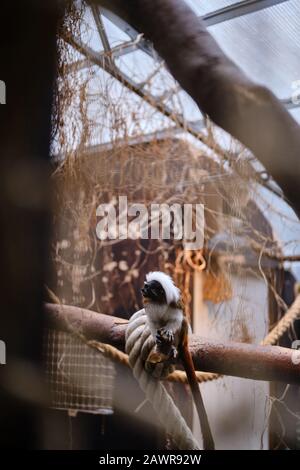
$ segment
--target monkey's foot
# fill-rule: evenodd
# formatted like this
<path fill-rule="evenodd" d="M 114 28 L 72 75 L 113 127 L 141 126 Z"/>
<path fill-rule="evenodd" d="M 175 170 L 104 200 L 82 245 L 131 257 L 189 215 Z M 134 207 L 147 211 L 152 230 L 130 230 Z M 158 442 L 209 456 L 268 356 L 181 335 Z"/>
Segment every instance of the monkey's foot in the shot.
<path fill-rule="evenodd" d="M 174 335 L 172 331 L 165 328 L 160 328 L 157 332 L 156 337 L 156 341 L 158 344 L 162 344 L 162 343 L 170 345 L 170 344 L 174 343 Z"/>

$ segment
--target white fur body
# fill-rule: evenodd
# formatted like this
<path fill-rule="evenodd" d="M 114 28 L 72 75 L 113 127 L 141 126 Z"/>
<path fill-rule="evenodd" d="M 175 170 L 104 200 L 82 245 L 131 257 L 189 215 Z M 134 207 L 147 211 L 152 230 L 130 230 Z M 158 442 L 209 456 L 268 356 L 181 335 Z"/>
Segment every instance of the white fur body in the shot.
<path fill-rule="evenodd" d="M 174 334 L 175 339 L 175 343 L 177 343 L 179 339 L 179 334 L 181 330 L 183 318 L 183 311 L 180 309 L 171 307 L 166 304 L 158 304 L 150 302 L 145 305 L 145 311 L 147 315 L 147 322 L 151 332 L 155 340 L 157 332 L 160 328 L 164 328 L 170 331 Z"/>

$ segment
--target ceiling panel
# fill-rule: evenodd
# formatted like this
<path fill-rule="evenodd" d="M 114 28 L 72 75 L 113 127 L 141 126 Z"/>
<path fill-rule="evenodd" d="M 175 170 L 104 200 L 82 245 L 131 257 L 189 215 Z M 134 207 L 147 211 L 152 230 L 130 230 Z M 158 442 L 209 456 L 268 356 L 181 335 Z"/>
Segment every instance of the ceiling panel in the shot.
<path fill-rule="evenodd" d="M 226 53 L 231 58 L 254 80 L 264 84 L 273 90 L 278 97 L 285 98 L 291 95 L 293 82 L 300 79 L 300 0 L 291 0 L 281 4 L 238 18 L 210 27 L 210 31 Z"/>
<path fill-rule="evenodd" d="M 238 3 L 238 1 L 230 0 L 185 0 L 186 2 L 197 14 L 202 16 L 206 14 L 221 8 L 223 8 L 233 4 Z"/>

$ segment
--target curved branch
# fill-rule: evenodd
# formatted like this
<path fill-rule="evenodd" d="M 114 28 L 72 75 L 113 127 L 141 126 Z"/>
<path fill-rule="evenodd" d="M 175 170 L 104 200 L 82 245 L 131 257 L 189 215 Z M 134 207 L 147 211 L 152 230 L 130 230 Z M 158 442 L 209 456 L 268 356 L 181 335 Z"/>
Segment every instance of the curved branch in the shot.
<path fill-rule="evenodd" d="M 212 372 L 227 375 L 236 376 L 258 380 L 277 381 L 300 384 L 300 364 L 294 364 L 292 360 L 293 350 L 276 346 L 260 346 L 235 342 L 221 343 L 217 341 L 203 338 L 192 334 L 189 346 L 196 369 L 206 372 Z M 52 304 L 46 304 L 45 309 L 49 326 L 66 331 L 78 331 L 88 339 L 92 339 L 110 344 L 124 351 L 125 343 L 125 333 L 127 321 L 122 319 L 71 306 Z"/>

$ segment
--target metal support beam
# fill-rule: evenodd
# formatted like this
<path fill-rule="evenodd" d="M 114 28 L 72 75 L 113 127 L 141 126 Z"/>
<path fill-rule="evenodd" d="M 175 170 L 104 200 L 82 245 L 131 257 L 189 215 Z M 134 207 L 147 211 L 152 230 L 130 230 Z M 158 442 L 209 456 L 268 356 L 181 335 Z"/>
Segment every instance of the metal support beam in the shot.
<path fill-rule="evenodd" d="M 297 100 L 297 102 L 291 97 L 289 98 L 287 98 L 280 101 L 285 105 L 287 109 L 292 110 L 290 109 L 295 109 L 300 107 L 300 101 Z"/>
<path fill-rule="evenodd" d="M 77 51 L 86 56 L 87 59 L 104 70 L 119 81 L 123 85 L 136 94 L 176 124 L 181 129 L 188 132 L 206 145 L 205 137 L 198 134 L 201 127 L 199 120 L 196 125 L 192 122 L 187 122 L 182 115 L 179 114 L 162 102 L 156 97 L 146 91 L 123 72 L 104 55 L 97 52 L 82 43 L 79 39 L 67 34 L 63 34 L 63 39 L 69 44 L 74 47 Z M 204 120 L 203 122 L 203 128 L 204 126 Z"/>
<path fill-rule="evenodd" d="M 106 53 L 110 53 L 111 49 L 109 41 L 102 21 L 101 14 L 99 6 L 93 5 L 90 6 L 96 25 L 101 41 L 103 45 L 104 50 Z"/>
<path fill-rule="evenodd" d="M 64 65 L 64 72 L 66 75 L 70 73 L 77 72 L 81 70 L 85 70 L 85 69 L 90 67 L 90 66 L 94 65 L 91 60 L 90 60 L 86 58 L 80 60 Z"/>
<path fill-rule="evenodd" d="M 111 150 L 117 147 L 138 145 L 139 144 L 146 143 L 174 138 L 174 136 L 183 131 L 179 127 L 173 126 L 161 130 L 139 135 L 126 138 L 117 139 L 112 142 L 102 143 L 104 144 L 98 144 L 86 147 L 82 150 L 81 155 L 86 156 L 97 155 L 105 151 Z M 61 161 L 61 156 L 54 156 L 54 160 Z"/>
<path fill-rule="evenodd" d="M 201 17 L 207 27 L 215 25 L 230 20 L 256 12 L 285 2 L 290 0 L 244 0 L 239 2 L 217 10 L 209 13 L 205 16 Z"/>
<path fill-rule="evenodd" d="M 139 32 L 125 21 L 106 8 L 102 7 L 101 10 L 102 14 L 110 21 L 114 24 L 129 36 L 133 41 L 137 39 Z M 151 56 L 156 61 L 161 61 L 161 59 L 153 47 L 151 42 L 143 38 L 139 43 L 139 49 L 143 51 L 147 54 Z"/>
<path fill-rule="evenodd" d="M 109 53 L 105 52 L 99 52 L 99 56 L 105 57 L 109 55 L 114 59 L 125 55 L 140 49 L 140 43 L 143 43 L 142 35 L 138 35 L 135 40 L 125 42 L 121 44 L 110 49 Z M 70 73 L 76 71 L 82 70 L 87 68 L 91 65 L 91 61 L 87 59 L 83 59 L 72 63 L 65 66 L 66 73 Z"/>

